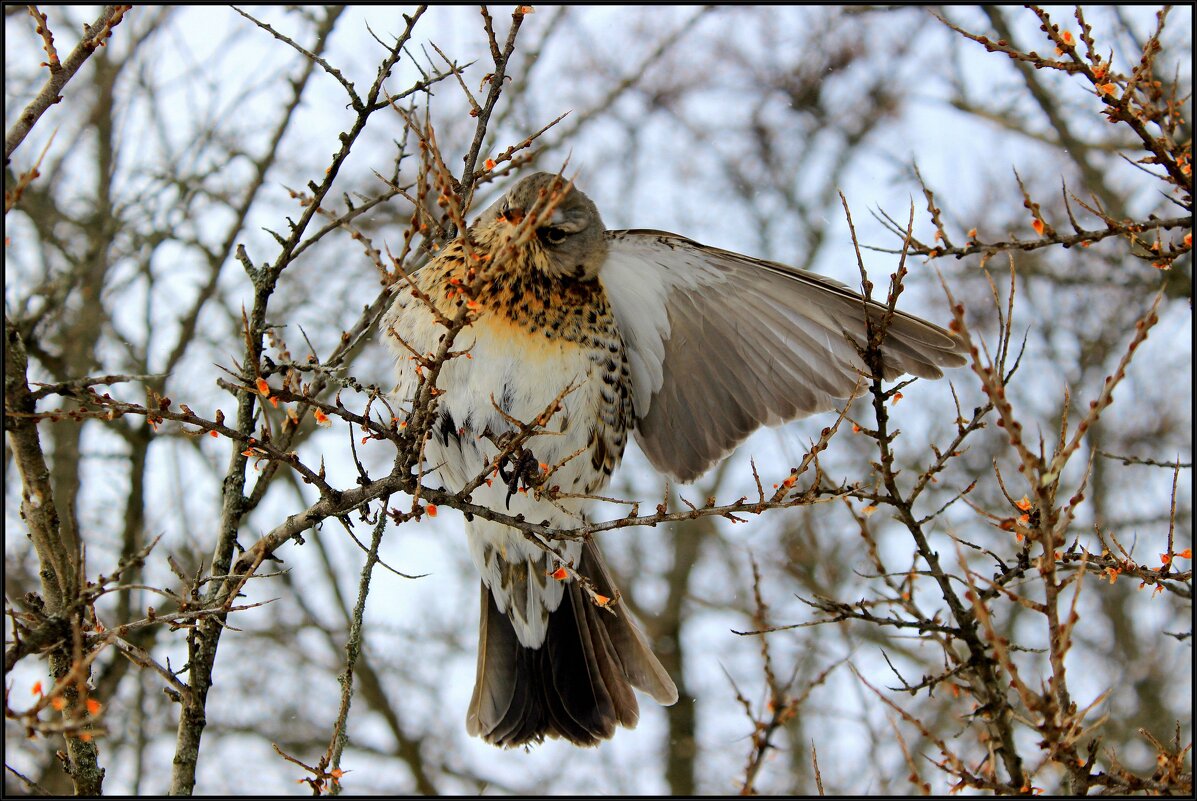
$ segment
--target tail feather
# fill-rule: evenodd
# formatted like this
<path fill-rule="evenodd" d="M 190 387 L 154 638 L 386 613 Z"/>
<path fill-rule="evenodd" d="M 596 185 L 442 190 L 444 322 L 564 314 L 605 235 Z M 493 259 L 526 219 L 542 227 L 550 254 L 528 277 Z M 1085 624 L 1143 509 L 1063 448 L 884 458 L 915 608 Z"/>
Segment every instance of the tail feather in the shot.
<path fill-rule="evenodd" d="M 513 747 L 556 737 L 589 747 L 613 736 L 617 725 L 634 729 L 640 713 L 632 687 L 640 687 L 661 703 L 670 704 L 678 699 L 675 686 L 622 606 L 604 609 L 592 603 L 577 583 L 569 583 L 558 608 L 550 614 L 544 645 L 535 649 L 522 646 L 508 617 L 500 612 L 489 589 L 483 584 L 477 678 L 467 720 L 467 730 L 498 746 Z M 577 570 L 593 582 L 598 593 L 614 597 L 614 587 L 596 546 L 586 542 Z"/>
<path fill-rule="evenodd" d="M 623 606 L 617 606 L 613 616 L 596 608 L 592 610 L 604 623 L 603 627 L 611 645 L 611 649 L 629 683 L 647 693 L 660 704 L 670 706 L 678 700 L 677 688 L 671 678 L 654 654 L 642 631 L 629 616 Z M 581 572 L 590 579 L 599 593 L 611 598 L 617 597 L 613 580 L 597 547 L 591 540 L 584 543 L 582 560 L 584 568 Z"/>
<path fill-rule="evenodd" d="M 525 677 L 526 671 L 520 669 L 521 649 L 514 628 L 504 615 L 498 611 L 495 600 L 484 584 L 482 589 L 477 671 L 478 677 L 487 676 L 489 680 L 476 682 L 467 720 L 467 731 L 474 736 L 482 735 L 492 742 L 523 741 L 543 726 L 542 720 L 528 716 L 539 711 L 539 706 L 529 702 L 532 690 Z"/>
<path fill-rule="evenodd" d="M 595 646 L 585 609 L 585 600 L 581 598 L 576 586 L 569 586 L 561 605 L 570 607 L 550 616 L 549 629 L 544 646 L 536 651 L 526 651 L 527 664 L 534 677 L 537 671 L 542 687 L 541 699 L 547 708 L 550 724 L 545 733 L 551 736 L 555 735 L 579 744 L 591 745 L 613 736 L 616 718 L 620 715 L 599 665 L 600 660 L 610 662 L 610 657 Z"/>
<path fill-rule="evenodd" d="M 612 617 L 611 613 L 600 608 L 589 601 L 579 587 L 571 586 L 572 600 L 581 607 L 586 618 L 586 626 L 579 627 L 584 637 L 588 635 L 593 640 L 594 664 L 605 687 L 610 693 L 617 722 L 627 728 L 634 728 L 638 722 L 639 712 L 634 690 L 628 678 L 608 630 L 607 621 L 603 621 L 602 617 Z"/>

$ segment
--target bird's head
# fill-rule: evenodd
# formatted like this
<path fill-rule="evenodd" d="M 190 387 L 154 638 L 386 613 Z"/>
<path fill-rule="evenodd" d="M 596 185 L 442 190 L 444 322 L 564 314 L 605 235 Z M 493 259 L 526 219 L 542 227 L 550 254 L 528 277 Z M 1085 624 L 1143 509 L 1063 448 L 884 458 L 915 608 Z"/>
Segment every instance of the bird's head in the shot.
<path fill-rule="evenodd" d="M 484 211 L 474 226 L 474 236 L 480 243 L 488 246 L 496 258 L 523 257 L 529 266 L 551 277 L 590 281 L 596 277 L 606 255 L 605 227 L 595 204 L 582 192 L 555 174 L 540 172 L 521 179 L 507 194 Z"/>

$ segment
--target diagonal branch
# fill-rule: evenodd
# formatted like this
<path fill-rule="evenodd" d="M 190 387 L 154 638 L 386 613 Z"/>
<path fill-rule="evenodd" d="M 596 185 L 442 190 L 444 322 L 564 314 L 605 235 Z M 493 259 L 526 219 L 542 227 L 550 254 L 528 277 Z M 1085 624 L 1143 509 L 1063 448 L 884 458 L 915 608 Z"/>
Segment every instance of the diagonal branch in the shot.
<path fill-rule="evenodd" d="M 125 13 L 133 7 L 129 5 L 110 5 L 105 7 L 95 22 L 90 26 L 84 25 L 84 34 L 76 46 L 62 63 L 49 63 L 50 76 L 36 97 L 29 103 L 6 133 L 5 144 L 5 162 L 8 163 L 12 155 L 47 110 L 62 100 L 60 92 L 97 48 L 104 45 L 113 28 L 121 22 Z"/>

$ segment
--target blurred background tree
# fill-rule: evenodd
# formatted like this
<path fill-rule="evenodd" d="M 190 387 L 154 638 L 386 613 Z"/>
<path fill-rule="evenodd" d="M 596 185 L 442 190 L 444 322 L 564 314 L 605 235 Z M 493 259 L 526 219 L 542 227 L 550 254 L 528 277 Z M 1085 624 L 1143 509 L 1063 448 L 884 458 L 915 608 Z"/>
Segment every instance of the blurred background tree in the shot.
<path fill-rule="evenodd" d="M 428 191 L 419 134 L 429 122 L 445 164 L 478 210 L 509 185 L 505 170 L 565 168 L 597 203 L 608 226 L 668 229 L 709 244 L 861 283 L 843 193 L 878 297 L 900 262 L 907 217 L 915 211 L 900 307 L 946 325 L 954 316 L 939 280 L 965 309 L 960 322 L 984 346 L 975 369 L 859 400 L 819 461 L 822 483 L 851 487 L 848 500 L 730 520 L 717 516 L 601 535 L 626 603 L 642 618 L 683 698 L 666 710 L 644 699 L 641 726 L 592 751 L 552 742 L 528 752 L 502 752 L 466 736 L 463 717 L 474 668 L 476 584 L 455 512 L 387 527 L 379 548 L 380 567 L 370 587 L 339 780 L 347 792 L 674 793 L 944 792 L 954 787 L 1191 791 L 1191 570 L 1192 512 L 1191 10 L 1102 7 L 1049 19 L 1036 10 L 847 8 L 536 8 L 533 13 L 464 9 L 253 8 L 253 20 L 232 10 L 136 7 L 105 32 L 95 9 L 6 7 L 6 132 L 15 130 L 63 51 L 109 31 L 6 160 L 6 791 L 70 792 L 88 777 L 62 770 L 65 728 L 71 765 L 95 764 L 109 793 L 159 793 L 179 786 L 181 692 L 193 689 L 195 620 L 177 616 L 206 592 L 226 520 L 245 548 L 320 497 L 298 473 L 239 445 L 152 412 L 184 403 L 205 421 L 233 420 L 245 398 L 246 317 L 264 295 L 244 266 L 276 264 L 266 359 L 336 363 L 321 399 L 330 404 L 346 376 L 388 390 L 392 371 L 374 328 L 390 253 L 414 270 L 441 232 L 423 221 L 453 222 Z M 207 694 L 194 788 L 204 793 L 291 792 L 321 777 L 283 759 L 276 748 L 311 766 L 330 748 L 370 525 L 328 519 L 260 569 L 237 603 L 271 602 L 227 616 Z M 668 487 L 631 447 L 609 493 L 652 505 L 757 497 L 751 457 L 764 482 L 779 483 L 835 416 L 830 415 L 759 433 L 694 486 Z M 395 450 L 338 420 L 287 427 L 287 404 L 263 412 L 303 463 L 341 489 L 355 486 L 355 455 L 374 476 L 389 469 Z M 32 639 L 47 569 L 22 458 L 44 450 L 60 550 L 103 595 L 63 589 L 74 634 Z M 1126 354 L 1159 291 L 1158 322 L 1058 475 L 1058 505 L 1040 503 L 994 400 L 1000 383 L 1032 452 L 1070 437 Z M 125 376 L 96 388 L 147 413 L 70 418 L 69 410 L 91 408 L 68 384 L 87 377 Z M 391 51 L 397 58 L 377 108 L 366 114 L 347 98 L 364 97 Z M 1009 381 L 984 382 L 985 353 L 998 354 L 1003 330 L 1010 332 Z M 230 476 L 240 475 L 249 505 L 229 516 Z M 1053 709 L 1065 664 L 1074 708 Z M 149 606 L 177 617 L 94 640 L 151 617 Z M 18 339 L 28 357 L 28 397 L 12 350 Z M 1050 606 L 1056 580 L 1063 622 L 1034 604 Z M 595 520 L 626 515 L 626 507 L 602 505 Z M 1089 759 L 1082 781 L 1064 756 Z M 736 633 L 822 622 L 763 635 Z"/>

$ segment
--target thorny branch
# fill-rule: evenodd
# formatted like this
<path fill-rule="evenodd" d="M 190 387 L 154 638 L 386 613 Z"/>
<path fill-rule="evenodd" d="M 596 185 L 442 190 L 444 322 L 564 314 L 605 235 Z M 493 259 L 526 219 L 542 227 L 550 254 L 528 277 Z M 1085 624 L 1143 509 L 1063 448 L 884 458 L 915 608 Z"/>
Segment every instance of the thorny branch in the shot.
<path fill-rule="evenodd" d="M 1096 199 L 1090 204 L 1065 189 L 1062 196 L 1066 207 L 1073 200 L 1105 226 L 1085 229 L 1067 208 L 1072 234 L 1062 232 L 1046 218 L 1019 179 L 1025 207 L 1031 212 L 1032 238 L 1011 235 L 1007 238 L 987 241 L 975 227 L 968 230 L 964 245 L 953 245 L 931 189 L 915 171 L 928 203 L 928 211 L 935 229 L 934 241 L 929 243 L 910 237 L 911 253 L 932 258 L 951 255 L 958 259 L 973 255 L 987 257 L 1007 251 L 1029 252 L 1051 247 L 1087 247 L 1112 237 L 1128 242 L 1131 254 L 1160 270 L 1169 270 L 1182 257 L 1192 258 L 1192 154 L 1191 123 L 1185 112 L 1186 101 L 1175 81 L 1169 88 L 1157 77 L 1155 61 L 1162 49 L 1160 39 L 1170 9 L 1159 10 L 1156 29 L 1142 45 L 1141 59 L 1128 74 L 1119 72 L 1110 57 L 1102 55 L 1080 8 L 1075 11 L 1081 38 L 1053 22 L 1045 9 L 1030 6 L 1059 59 L 1017 48 L 1000 8 L 986 11 L 998 31 L 998 38 L 968 32 L 937 13 L 931 13 L 948 28 L 992 52 L 1006 55 L 1017 66 L 1042 112 L 1075 160 Z M 1153 214 L 1141 219 L 1127 218 L 1121 209 L 1106 211 L 1104 201 L 1113 199 L 1100 172 L 1088 159 L 1089 150 L 1072 136 L 1067 121 L 1060 115 L 1058 100 L 1040 83 L 1036 73 L 1056 71 L 1086 81 L 1089 90 L 1102 104 L 1101 113 L 1110 124 L 1128 126 L 1146 154 L 1132 163 L 1144 170 L 1153 165 L 1163 168 L 1165 174 L 1150 173 L 1161 181 L 1169 199 L 1190 213 L 1165 218 Z M 883 212 L 881 218 L 894 234 L 903 236 L 904 228 Z"/>
<path fill-rule="evenodd" d="M 991 281 L 1000 329 L 995 351 L 978 341 L 965 320 L 965 309 L 944 286 L 954 314 L 951 330 L 966 344 L 985 402 L 969 418 L 958 413 L 955 436 L 948 447 L 931 446 L 936 460 L 918 470 L 910 492 L 899 481 L 890 409 L 899 389 L 885 389 L 879 379 L 887 318 L 869 321 L 869 338 L 861 356 L 875 374 L 870 389 L 875 425 L 854 428 L 875 443 L 877 488 L 847 494 L 868 504 L 860 512 L 851 507 L 883 591 L 874 598 L 848 603 L 825 597 L 803 601 L 819 613 L 813 621 L 768 627 L 758 621 L 756 634 L 762 635 L 850 621 L 881 629 L 918 632 L 943 648 L 944 669 L 910 683 L 889 663 L 902 686 L 893 689 L 915 697 L 946 685 L 955 697 L 967 693 L 973 699 L 978 723 L 986 730 L 991 759 L 984 769 L 970 768 L 958 749 L 860 678 L 924 738 L 936 744 L 944 757 L 936 767 L 957 779 L 956 786 L 1011 794 L 1029 792 L 1045 764 L 1063 764 L 1068 791 L 1083 794 L 1096 785 L 1131 793 L 1143 780 L 1122 769 L 1104 772 L 1097 767 L 1095 734 L 1103 722 L 1095 716 L 1108 691 L 1082 706 L 1072 699 L 1065 664 L 1079 620 L 1078 603 L 1086 574 L 1114 583 L 1120 575 L 1135 576 L 1143 588 L 1165 589 L 1191 599 L 1192 570 L 1176 570 L 1172 535 L 1177 508 L 1172 501 L 1167 550 L 1158 569 L 1140 564 L 1099 528 L 1095 533 L 1098 554 L 1086 549 L 1072 529 L 1085 496 L 1086 473 L 1066 501 L 1057 500 L 1066 470 L 1113 399 L 1131 361 L 1157 318 L 1159 295 L 1135 328 L 1115 369 L 1071 431 L 1065 413 L 1054 452 L 1046 454 L 1023 436 L 1019 413 L 1007 392 L 1022 355 L 1010 362 L 1015 290 L 1013 257 L 1006 306 Z M 1021 545 L 1013 561 L 954 536 L 960 572 L 951 569 L 932 546 L 929 532 L 952 502 L 924 516 L 914 512 L 915 497 L 965 452 L 965 443 L 992 424 L 1004 433 L 1028 490 L 1017 502 L 1008 492 L 995 463 L 995 478 L 1009 506 L 1005 514 L 991 512 L 966 497 L 979 483 L 974 480 L 959 496 L 996 529 L 1013 533 Z M 1014 654 L 1031 652 L 1007 638 L 999 619 L 1007 605 L 1036 614 L 1047 631 L 1043 679 L 1032 680 Z M 880 506 L 888 507 L 916 545 L 916 558 L 909 569 L 898 572 L 887 569 L 868 518 Z M 1035 764 L 1019 746 L 1015 731 L 1024 726 L 1036 729 L 1044 759 Z M 898 269 L 891 282 L 888 304 L 891 311 L 901 287 L 913 218 L 912 208 Z M 998 563 L 991 578 L 970 567 L 965 548 L 982 551 Z M 928 578 L 944 601 L 940 609 L 927 609 L 917 596 L 918 587 Z M 1160 759 L 1174 765 L 1180 746 L 1159 750 Z M 1191 774 L 1177 773 L 1175 789 L 1191 787 Z M 859 262 L 866 297 L 873 287 Z M 999 761 L 1007 771 L 1004 780 L 993 769 Z"/>
<path fill-rule="evenodd" d="M 362 669 L 364 602 L 386 522 L 418 522 L 440 505 L 513 527 L 550 553 L 558 540 L 701 518 L 739 522 L 768 511 L 835 502 L 849 510 L 866 548 L 876 595 L 851 603 L 817 593 L 808 601 L 818 619 L 790 625 L 771 625 L 757 565 L 753 562 L 754 618 L 769 698 L 760 712 L 734 687 L 753 729 L 742 789 L 749 793 L 809 694 L 830 676 L 838 661 L 804 685 L 781 681 L 769 636 L 832 623 L 914 634 L 943 650 L 943 666 L 909 682 L 883 652 L 910 703 L 938 690 L 974 703 L 962 717 L 987 758 L 970 761 L 965 746 L 859 679 L 943 757 L 935 766 L 962 787 L 1005 793 L 1030 793 L 1049 765 L 1064 765 L 1069 792 L 1184 792 L 1193 783 L 1179 729 L 1173 742 L 1142 734 L 1159 755 L 1159 770 L 1149 778 L 1121 766 L 1114 755 L 1098 764 L 1099 709 L 1107 695 L 1077 701 L 1066 670 L 1085 594 L 1104 591 L 1120 577 L 1138 579 L 1140 588 L 1191 601 L 1192 571 L 1175 564 L 1192 554 L 1174 539 L 1177 515 L 1175 489 L 1161 568 L 1149 564 L 1102 525 L 1079 531 L 1092 460 L 1079 481 L 1065 482 L 1067 465 L 1080 460 L 1132 357 L 1155 321 L 1159 298 L 1131 337 L 1123 357 L 1078 424 L 1063 420 L 1051 455 L 1020 431 L 1025 418 L 1007 392 L 1022 357 L 1011 352 L 1015 270 L 1005 308 L 992 284 L 999 325 L 993 354 L 954 299 L 952 332 L 969 342 L 979 403 L 969 413 L 958 396 L 955 429 L 913 470 L 901 461 L 894 408 L 903 386 L 885 388 L 877 377 L 867 384 L 873 422 L 858 426 L 846 406 L 770 493 L 753 463 L 757 497 L 703 502 L 641 514 L 638 501 L 603 498 L 630 507 L 627 516 L 561 529 L 475 504 L 469 494 L 552 420 L 557 402 L 532 421 L 518 421 L 496 458 L 459 494 L 426 482 L 423 448 L 436 417 L 438 372 L 457 352 L 453 339 L 472 319 L 467 306 L 439 317 L 446 333 L 437 353 L 416 354 L 424 375 L 412 410 L 391 408 L 383 392 L 343 372 L 349 357 L 374 330 L 397 282 L 409 282 L 419 259 L 409 258 L 417 236 L 433 252 L 455 231 L 470 250 L 467 221 L 475 188 L 531 144 L 560 118 L 502 152 L 495 165 L 479 166 L 525 10 L 520 7 L 502 44 L 487 10 L 481 12 L 494 66 L 483 102 L 470 101 L 477 121 L 460 178 L 447 167 L 430 121 L 396 102 L 453 75 L 466 85 L 455 63 L 395 96 L 381 85 L 400 57 L 422 8 L 388 50 L 373 87 L 364 96 L 319 54 L 285 40 L 308 59 L 304 81 L 317 64 L 342 85 L 358 115 L 322 181 L 292 195 L 303 207 L 271 263 L 258 267 L 244 250 L 239 254 L 254 287 L 252 308 L 243 312 L 244 355 L 219 385 L 238 399 L 238 413 L 231 423 L 152 392 L 144 404 L 113 398 L 105 389 L 159 377 L 113 373 L 29 387 L 20 358 L 20 338 L 6 316 L 6 425 L 17 466 L 28 473 L 23 511 L 51 586 L 42 587 L 49 606 L 7 610 L 15 637 L 6 650 L 6 668 L 49 649 L 65 655 L 57 682 L 26 711 L 5 704 L 8 716 L 42 733 L 99 734 L 104 724 L 88 703 L 86 671 L 102 650 L 116 651 L 159 679 L 181 711 L 173 791 L 192 790 L 211 672 L 228 614 L 258 605 L 236 603 L 240 592 L 283 545 L 333 517 L 349 526 L 351 514 L 373 525 L 356 604 L 348 609 L 341 702 L 325 752 L 315 763 L 278 752 L 307 771 L 312 790 L 338 792 L 355 674 Z M 84 555 L 68 552 L 54 536 L 53 496 L 39 480 L 38 423 L 95 420 L 110 423 L 140 417 L 155 435 L 199 442 L 206 436 L 233 446 L 224 485 L 220 540 L 210 564 L 169 591 L 126 580 L 150 549 L 84 588 Z M 363 243 L 387 283 L 327 357 L 295 361 L 267 311 L 281 276 L 312 244 L 338 229 L 354 232 L 354 219 L 397 196 L 412 202 L 412 224 L 389 272 L 371 242 Z M 1190 251 L 1191 216 L 1132 221 L 1066 194 L 1106 227 L 1082 226 L 1068 212 L 1073 234 L 1061 234 L 1018 180 L 1037 239 L 969 237 L 957 247 L 931 188 L 922 186 L 937 237 L 930 245 L 914 239 L 911 224 L 890 223 L 904 241 L 882 319 L 871 319 L 862 355 L 876 375 L 910 254 L 967 256 L 1085 245 L 1116 237 L 1130 242 L 1136 255 L 1169 264 Z M 1183 191 L 1188 144 L 1174 141 L 1169 114 L 1151 120 L 1149 103 L 1166 104 L 1165 93 L 1151 89 L 1151 57 L 1158 48 L 1159 29 L 1144 46 L 1144 65 L 1126 76 L 1107 71 L 1078 10 L 1083 51 L 1035 8 L 1062 59 L 1057 61 L 955 30 L 1018 62 L 1089 79 L 1111 118 L 1133 129 L 1174 187 Z M 415 181 L 399 180 L 405 145 L 382 195 L 338 213 L 322 206 L 371 112 L 393 107 L 421 151 Z M 993 478 L 973 474 L 948 501 L 925 510 L 933 483 L 952 476 L 973 445 L 998 428 L 1021 470 L 1025 497 L 994 461 Z M 298 453 L 309 415 L 320 426 L 344 427 L 353 441 L 358 483 L 344 489 Z M 317 489 L 318 499 L 263 533 L 237 556 L 237 534 L 276 476 Z M 818 462 L 846 418 L 874 451 L 873 481 L 832 482 Z M 189 312 L 177 346 L 184 347 L 286 127 L 276 129 L 222 250 L 213 255 L 211 280 Z M 95 599 L 133 588 L 161 595 L 160 609 L 104 627 L 95 616 Z M 164 627 L 187 633 L 189 663 L 182 669 L 158 662 L 132 635 Z M 909 568 L 892 569 L 879 541 L 877 510 L 886 508 L 915 545 Z M 968 542 L 947 513 L 967 505 L 1002 542 Z M 388 473 L 370 475 L 357 455 L 357 437 L 363 445 L 389 443 L 396 457 Z M 1008 624 L 1019 613 L 1046 631 L 1045 647 L 1036 650 L 1010 639 Z M 75 764 L 87 766 L 87 737 L 67 739 Z M 1185 464 L 1094 452 L 1100 456 L 1180 470 Z M 1042 759 L 1013 736 L 1019 728 L 1035 730 Z M 550 500 L 562 497 L 547 479 L 522 489 Z M 959 570 L 939 556 L 936 537 L 950 537 Z M 65 705 L 62 722 L 38 718 L 57 698 Z M 996 481 L 1005 505 L 976 498 Z M 320 20 L 323 41 L 337 16 L 334 10 Z M 669 44 L 688 33 L 702 11 L 670 37 Z M 329 220 L 317 233 L 307 233 L 317 213 Z M 1135 119 L 1165 124 L 1163 138 Z M 411 505 L 389 506 L 395 494 L 408 494 Z M 293 110 L 302 95 L 302 80 L 288 99 Z M 897 732 L 914 777 L 912 752 Z M 249 471 L 258 471 L 256 485 L 246 492 Z M 644 60 L 646 66 L 660 58 L 664 45 Z M 37 408 L 56 397 L 63 408 Z"/>
<path fill-rule="evenodd" d="M 84 33 L 65 61 L 60 62 L 54 50 L 45 15 L 34 14 L 37 24 L 37 32 L 47 40 L 48 67 L 50 76 L 37 95 L 26 107 L 6 132 L 5 145 L 5 164 L 9 162 L 13 154 L 46 111 L 52 106 L 62 101 L 60 92 L 97 48 L 105 46 L 115 27 L 121 23 L 125 13 L 132 9 L 132 5 L 110 5 L 104 7 L 100 15 L 92 25 L 84 25 Z"/>
<path fill-rule="evenodd" d="M 280 252 L 271 265 L 255 268 L 246 257 L 243 261 L 254 286 L 254 308 L 245 321 L 246 346 L 243 363 L 254 371 L 245 378 L 253 382 L 261 359 L 267 310 L 281 273 L 292 263 L 293 255 L 323 198 L 330 190 L 356 139 L 360 136 L 372 114 L 381 108 L 376 106 L 384 82 L 401 56 L 406 44 L 425 9 L 421 7 L 411 16 L 405 16 L 406 29 L 395 41 L 382 63 L 350 130 L 340 136 L 341 148 L 334 156 L 321 182 L 314 188 L 312 201 L 291 228 L 290 237 L 280 241 Z M 217 617 L 200 622 L 189 638 L 190 683 L 198 704 L 181 708 L 171 792 L 190 793 L 194 787 L 201 738 L 206 722 L 203 711 L 221 632 Z M 244 488 L 248 459 L 240 448 L 233 450 L 225 483 L 219 536 L 212 558 L 212 571 L 218 574 L 228 574 L 239 527 L 245 513 Z M 255 394 L 243 393 L 239 395 L 236 430 L 247 437 L 255 430 Z M 205 596 L 212 605 L 228 605 L 244 582 L 244 577 L 214 584 Z"/>

